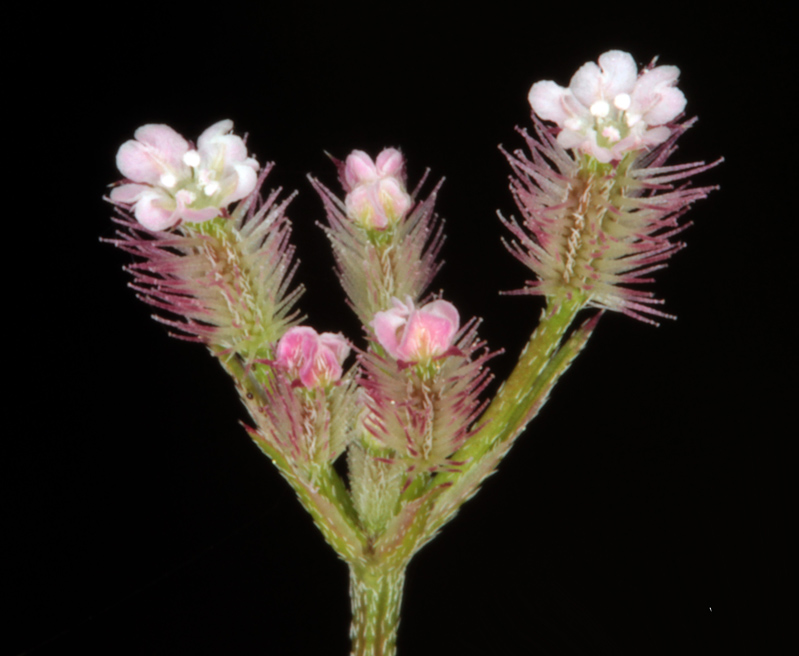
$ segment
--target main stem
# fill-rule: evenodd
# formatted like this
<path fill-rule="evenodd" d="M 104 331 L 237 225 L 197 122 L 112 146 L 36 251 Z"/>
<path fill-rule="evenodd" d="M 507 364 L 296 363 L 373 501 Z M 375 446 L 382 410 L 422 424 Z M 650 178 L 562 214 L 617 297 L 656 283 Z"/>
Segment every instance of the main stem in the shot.
<path fill-rule="evenodd" d="M 350 564 L 350 592 L 352 611 L 352 620 L 350 635 L 352 643 L 351 656 L 395 656 L 397 633 L 400 617 L 400 608 L 405 575 L 405 564 L 389 567 L 384 564 L 360 564 Z"/>

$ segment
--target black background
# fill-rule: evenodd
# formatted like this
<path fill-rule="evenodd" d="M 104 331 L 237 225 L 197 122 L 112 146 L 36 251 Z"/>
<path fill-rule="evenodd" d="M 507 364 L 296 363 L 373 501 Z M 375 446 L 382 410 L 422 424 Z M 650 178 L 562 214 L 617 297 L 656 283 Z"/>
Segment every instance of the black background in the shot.
<path fill-rule="evenodd" d="M 104 186 L 116 179 L 114 152 L 140 124 L 166 122 L 191 139 L 216 120 L 232 118 L 259 160 L 277 162 L 266 184 L 301 192 L 290 208 L 301 265 L 298 277 L 309 289 L 300 304 L 314 326 L 360 339 L 360 327 L 344 304 L 324 235 L 322 206 L 304 176 L 311 171 L 333 188 L 337 178 L 324 150 L 342 159 L 352 148 L 400 147 L 408 158 L 411 186 L 429 166 L 433 180 L 446 176 L 437 209 L 447 220 L 446 266 L 434 285 L 467 316 L 484 317 L 481 334 L 493 349 L 507 349 L 491 366 L 500 380 L 508 374 L 541 309 L 541 300 L 496 295 L 521 286 L 530 274 L 502 249 L 496 211 L 516 213 L 507 186 L 508 167 L 496 146 L 521 147 L 514 125 L 529 126 L 528 89 L 539 78 L 566 82 L 579 65 L 614 47 L 680 67 L 689 113 L 701 119 L 683 138 L 675 162 L 727 158 L 696 182 L 722 187 L 690 212 L 689 247 L 674 257 L 653 288 L 679 320 L 654 328 L 616 314 L 603 318 L 593 339 L 499 471 L 410 566 L 399 638 L 400 654 L 725 654 L 747 639 L 764 649 L 782 623 L 778 612 L 761 626 L 753 609 L 777 602 L 785 576 L 779 556 L 789 520 L 775 500 L 785 496 L 788 481 L 778 472 L 784 444 L 794 433 L 777 418 L 788 396 L 787 372 L 794 331 L 790 317 L 788 236 L 795 213 L 790 198 L 790 111 L 780 67 L 788 48 L 770 22 L 735 13 L 701 15 L 670 5 L 644 15 L 633 6 L 567 6 L 445 11 L 409 6 L 302 5 L 293 9 L 244 4 L 145 10 L 134 6 L 91 18 L 73 10 L 43 15 L 18 28 L 47 55 L 38 65 L 20 50 L 12 61 L 21 109 L 10 131 L 26 138 L 23 165 L 6 189 L 11 294 L 5 322 L 10 325 L 6 451 L 4 595 L 9 596 L 0 646 L 1 654 L 346 654 L 349 616 L 346 567 L 325 543 L 283 481 L 237 423 L 246 416 L 224 372 L 201 347 L 172 340 L 126 286 L 128 256 L 97 240 L 114 236 Z"/>

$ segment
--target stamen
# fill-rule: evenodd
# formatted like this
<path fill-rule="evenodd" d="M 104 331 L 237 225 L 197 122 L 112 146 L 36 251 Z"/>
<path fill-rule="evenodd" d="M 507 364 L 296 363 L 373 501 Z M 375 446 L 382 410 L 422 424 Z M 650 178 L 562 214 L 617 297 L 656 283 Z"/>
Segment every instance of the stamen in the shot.
<path fill-rule="evenodd" d="M 166 188 L 170 188 L 174 187 L 177 181 L 176 177 L 172 174 L 167 172 L 160 176 L 160 182 L 162 186 Z"/>
<path fill-rule="evenodd" d="M 196 151 L 192 150 L 185 153 L 182 159 L 184 163 L 188 166 L 193 168 L 196 167 L 200 164 L 200 154 Z"/>
<path fill-rule="evenodd" d="M 602 100 L 597 100 L 591 105 L 590 109 L 590 113 L 594 116 L 599 118 L 603 118 L 607 116 L 610 110 L 610 106 L 606 101 Z"/>
<path fill-rule="evenodd" d="M 627 93 L 623 93 L 617 95 L 614 100 L 614 106 L 618 109 L 624 111 L 630 107 L 631 103 L 631 98 Z"/>

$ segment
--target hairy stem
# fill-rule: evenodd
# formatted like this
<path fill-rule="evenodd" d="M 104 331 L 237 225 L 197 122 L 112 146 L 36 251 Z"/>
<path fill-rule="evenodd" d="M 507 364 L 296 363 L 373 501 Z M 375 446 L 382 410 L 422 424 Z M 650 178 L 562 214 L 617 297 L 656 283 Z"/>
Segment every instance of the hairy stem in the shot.
<path fill-rule="evenodd" d="M 594 317 L 579 328 L 561 345 L 577 314 L 584 306 L 585 298 L 574 296 L 570 299 L 550 300 L 544 315 L 521 354 L 519 362 L 480 420 L 483 426 L 452 458 L 466 463 L 456 472 L 443 472 L 435 478 L 434 484 L 448 486 L 439 497 L 429 519 L 427 532 L 430 537 L 452 517 L 459 507 L 476 492 L 483 479 L 494 471 L 517 437 L 545 403 L 551 390 L 590 337 L 599 315 Z"/>
<path fill-rule="evenodd" d="M 400 617 L 400 609 L 405 573 L 405 564 L 391 568 L 382 565 L 369 563 L 350 564 L 350 591 L 352 610 L 352 620 L 350 635 L 352 641 L 351 656 L 395 656 L 397 633 Z"/>

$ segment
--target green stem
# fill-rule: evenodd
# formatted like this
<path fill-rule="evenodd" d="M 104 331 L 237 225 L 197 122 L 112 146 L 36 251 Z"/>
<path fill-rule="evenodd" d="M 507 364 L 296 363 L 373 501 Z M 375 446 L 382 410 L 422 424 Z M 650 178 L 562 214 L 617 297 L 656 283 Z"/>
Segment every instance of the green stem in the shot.
<path fill-rule="evenodd" d="M 358 558 L 366 546 L 366 540 L 346 486 L 331 464 L 299 466 L 255 431 L 248 429 L 251 437 L 262 452 L 270 459 L 294 490 L 299 500 L 309 513 L 327 541 L 340 557 L 348 561 Z M 210 348 L 234 380 L 242 400 L 254 418 L 258 413 L 260 406 L 267 402 L 262 386 L 235 355 L 222 354 L 218 348 Z"/>
<path fill-rule="evenodd" d="M 517 436 L 543 405 L 554 381 L 553 376 L 544 375 L 555 354 L 563 338 L 584 305 L 584 299 L 574 299 L 564 302 L 550 302 L 541 321 L 532 334 L 521 354 L 517 365 L 497 393 L 479 422 L 485 425 L 452 459 L 477 461 L 495 445 Z"/>
<path fill-rule="evenodd" d="M 548 303 L 544 317 L 532 334 L 520 357 L 518 364 L 502 386 L 481 420 L 486 423 L 485 428 L 463 450 L 472 449 L 478 454 L 483 454 L 495 444 L 516 437 L 539 411 L 560 372 L 547 371 L 549 365 L 555 358 L 562 340 L 574 321 L 578 312 L 584 307 L 585 299 L 575 296 L 570 300 L 556 300 Z"/>
<path fill-rule="evenodd" d="M 596 322 L 596 317 L 576 330 L 561 347 L 561 343 L 580 310 L 584 307 L 585 298 L 574 296 L 570 299 L 550 300 L 544 316 L 522 352 L 518 363 L 480 420 L 483 426 L 452 459 L 465 462 L 458 472 L 441 472 L 435 479 L 435 484 L 449 486 L 441 494 L 429 519 L 426 531 L 431 535 L 450 519 L 461 505 L 475 492 L 484 478 L 492 473 L 512 445 L 514 440 L 535 416 L 546 401 L 551 390 L 587 341 Z"/>
<path fill-rule="evenodd" d="M 400 609 L 405 573 L 405 564 L 391 568 L 378 564 L 368 563 L 350 564 L 350 591 L 352 610 L 352 621 L 350 635 L 352 641 L 351 656 L 395 656 L 397 633 L 400 617 Z"/>

